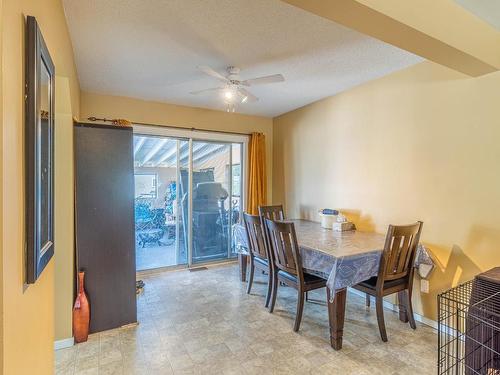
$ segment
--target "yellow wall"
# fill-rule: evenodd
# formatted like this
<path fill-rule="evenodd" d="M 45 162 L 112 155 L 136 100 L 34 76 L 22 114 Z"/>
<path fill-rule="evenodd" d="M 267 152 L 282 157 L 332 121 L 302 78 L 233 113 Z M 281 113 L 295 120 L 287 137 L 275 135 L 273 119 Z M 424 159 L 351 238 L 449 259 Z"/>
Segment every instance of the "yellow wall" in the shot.
<path fill-rule="evenodd" d="M 274 120 L 273 203 L 284 202 L 289 216 L 317 219 L 317 209 L 326 207 L 337 208 L 345 211 L 361 230 L 373 230 L 384 233 L 389 223 L 406 223 L 418 220 L 424 220 L 422 240 L 431 250 L 439 265 L 430 280 L 430 294 L 415 293 L 415 310 L 432 319 L 436 319 L 436 294 L 455 283 L 469 279 L 481 270 L 500 265 L 498 246 L 500 242 L 500 176 L 498 164 L 500 159 L 500 72 L 477 78 L 471 78 L 433 63 L 426 62 L 283 115 Z"/>
<path fill-rule="evenodd" d="M 2 212 L 0 216 L 0 294 L 0 317 L 1 321 L 0 328 L 0 374 L 3 374 L 4 362 L 4 338 L 3 319 L 4 313 L 3 292 L 4 286 L 3 273 L 3 183 L 0 186 L 0 212 Z M 3 181 L 3 106 L 3 26 L 2 28 L 3 20 L 3 0 L 0 0 L 0 21 L 1 19 L 0 28 L 0 175 Z"/>
<path fill-rule="evenodd" d="M 41 374 L 53 374 L 54 308 L 55 295 L 54 290 L 54 259 L 50 262 L 36 283 L 28 286 L 24 282 L 25 259 L 23 246 L 24 240 L 24 178 L 23 174 L 24 158 L 23 136 L 24 112 L 23 102 L 24 70 L 24 24 L 26 15 L 32 15 L 36 17 L 55 64 L 57 78 L 67 79 L 67 85 L 71 93 L 71 98 L 65 98 L 72 103 L 72 115 L 78 115 L 79 101 L 79 87 L 73 58 L 73 54 L 62 6 L 60 0 L 3 0 L 1 32 L 2 40 L 2 133 L 2 212 L 2 285 L 3 373 L 8 375 Z M 56 116 L 56 129 L 60 128 L 62 116 Z M 61 158 L 72 156 L 58 154 L 56 161 L 56 169 Z M 60 103 L 56 103 L 56 113 L 61 110 Z M 56 247 L 56 254 L 61 249 Z"/>
<path fill-rule="evenodd" d="M 55 141 L 55 241 L 56 247 L 54 258 L 55 266 L 55 341 L 72 337 L 72 304 L 74 296 L 75 284 L 74 245 L 74 181 L 73 172 L 74 168 L 73 153 L 73 121 L 69 80 L 63 77 L 56 77 L 56 118 Z"/>

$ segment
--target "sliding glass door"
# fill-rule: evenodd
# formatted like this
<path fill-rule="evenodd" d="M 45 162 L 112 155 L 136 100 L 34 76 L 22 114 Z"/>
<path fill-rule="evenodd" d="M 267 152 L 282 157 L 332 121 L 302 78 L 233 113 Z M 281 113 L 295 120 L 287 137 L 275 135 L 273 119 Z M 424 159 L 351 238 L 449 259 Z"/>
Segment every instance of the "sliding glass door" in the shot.
<path fill-rule="evenodd" d="M 185 140 L 165 137 L 135 135 L 134 140 L 135 208 L 136 261 L 137 270 L 143 270 L 187 264 L 188 256 L 187 237 L 183 236 L 184 214 L 187 218 L 187 211 L 183 211 L 182 206 L 188 199 L 188 191 L 184 197 L 178 194 L 183 172 L 188 170 L 188 164 L 182 156 L 189 154 L 189 141 Z"/>
<path fill-rule="evenodd" d="M 228 259 L 236 256 L 232 246 L 232 226 L 239 221 L 244 194 L 243 163 L 244 142 L 219 141 L 211 139 L 178 138 L 137 133 L 134 137 L 134 146 L 136 193 L 135 211 L 136 215 L 136 247 L 137 269 L 141 270 L 164 267 L 197 264 Z"/>

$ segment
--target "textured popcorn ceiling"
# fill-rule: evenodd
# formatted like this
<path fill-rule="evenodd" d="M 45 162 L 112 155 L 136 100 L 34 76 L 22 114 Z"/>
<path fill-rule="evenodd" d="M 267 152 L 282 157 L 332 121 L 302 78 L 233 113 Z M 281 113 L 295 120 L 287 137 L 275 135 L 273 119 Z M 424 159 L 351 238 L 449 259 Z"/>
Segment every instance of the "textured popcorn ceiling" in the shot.
<path fill-rule="evenodd" d="M 456 4 L 457 3 L 475 15 L 491 25 L 500 31 L 500 0 L 455 0 Z"/>
<path fill-rule="evenodd" d="M 219 82 L 197 70 L 197 65 L 209 65 L 220 72 L 228 65 L 240 66 L 242 79 L 278 73 L 285 75 L 286 82 L 249 88 L 261 100 L 257 102 L 238 105 L 236 112 L 273 117 L 419 62 L 422 58 L 276 0 L 64 0 L 64 6 L 73 44 L 81 87 L 84 91 L 223 110 L 225 105 L 216 93 L 208 93 L 197 96 L 189 95 L 190 91 L 219 86 Z"/>

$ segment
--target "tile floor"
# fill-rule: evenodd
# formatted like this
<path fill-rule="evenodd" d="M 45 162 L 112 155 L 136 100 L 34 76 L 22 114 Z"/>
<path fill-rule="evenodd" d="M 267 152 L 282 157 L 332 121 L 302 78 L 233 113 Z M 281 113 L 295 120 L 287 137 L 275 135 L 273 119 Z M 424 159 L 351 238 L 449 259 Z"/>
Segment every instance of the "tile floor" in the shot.
<path fill-rule="evenodd" d="M 384 344 L 379 337 L 374 308 L 368 310 L 364 305 L 364 298 L 352 294 L 348 296 L 343 350 L 335 351 L 329 346 L 327 310 L 324 305 L 306 302 L 301 328 L 297 334 L 292 331 L 297 292 L 290 288 L 280 287 L 275 313 L 270 315 L 264 307 L 265 279 L 263 275 L 257 275 L 251 295 L 245 293 L 246 284 L 239 282 L 237 265 L 231 264 L 197 272 L 179 271 L 152 274 L 142 277 L 146 283 L 145 292 L 138 297 L 138 326 L 113 330 L 90 336 L 88 342 L 69 348 L 56 351 L 56 374 L 276 374 L 352 374 L 361 375 L 392 374 L 435 374 L 437 336 L 432 328 L 419 324 L 416 331 L 398 320 L 396 312 L 385 311 L 389 342 Z M 310 295 L 316 299 L 325 299 L 325 292 L 321 290 Z"/>

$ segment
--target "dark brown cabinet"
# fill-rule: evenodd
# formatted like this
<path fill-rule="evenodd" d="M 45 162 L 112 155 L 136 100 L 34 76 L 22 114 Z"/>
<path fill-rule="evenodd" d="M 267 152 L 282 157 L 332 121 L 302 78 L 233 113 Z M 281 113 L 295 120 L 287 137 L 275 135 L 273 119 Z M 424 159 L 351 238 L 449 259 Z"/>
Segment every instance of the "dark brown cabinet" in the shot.
<path fill-rule="evenodd" d="M 76 123 L 74 131 L 75 146 L 76 232 L 77 267 L 86 271 L 86 290 L 89 298 L 91 311 L 90 332 L 97 332 L 137 322 L 135 283 L 136 277 L 135 257 L 133 135 L 132 128 Z"/>

